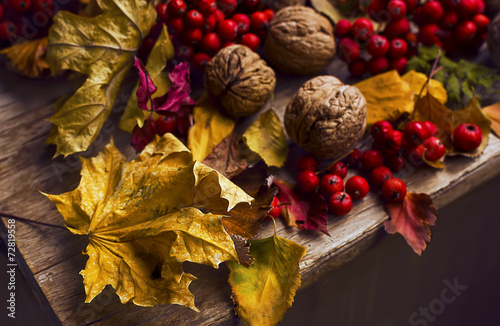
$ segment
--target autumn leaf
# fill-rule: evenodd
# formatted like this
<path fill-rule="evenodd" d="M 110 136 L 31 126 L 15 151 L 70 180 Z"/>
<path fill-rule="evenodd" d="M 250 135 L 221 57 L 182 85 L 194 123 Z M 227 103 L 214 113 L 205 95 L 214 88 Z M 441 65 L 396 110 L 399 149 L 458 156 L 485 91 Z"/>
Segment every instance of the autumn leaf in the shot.
<path fill-rule="evenodd" d="M 403 201 L 398 203 L 390 203 L 385 205 L 385 209 L 389 215 L 390 219 L 384 223 L 385 230 L 391 234 L 400 233 L 415 252 L 419 255 L 426 249 L 427 244 L 431 239 L 431 233 L 430 226 L 436 225 L 437 217 L 437 210 L 433 204 L 430 196 L 422 193 L 417 194 L 413 193 L 408 193 Z"/>
<path fill-rule="evenodd" d="M 268 166 L 282 167 L 286 160 L 288 155 L 288 142 L 283 129 L 283 125 L 274 111 L 275 110 L 270 109 L 259 116 L 243 134 L 243 140 L 252 151 L 258 154 Z"/>
<path fill-rule="evenodd" d="M 156 92 L 152 92 L 152 98 L 160 97 L 168 91 L 170 83 L 168 72 L 164 71 L 168 60 L 172 59 L 174 55 L 174 48 L 165 25 L 152 50 L 145 67 L 151 80 Z M 131 133 L 137 124 L 141 128 L 146 117 L 143 110 L 147 110 L 149 106 L 147 103 L 146 109 L 139 107 L 136 94 L 139 87 L 139 82 L 134 89 L 118 126 L 123 130 Z"/>
<path fill-rule="evenodd" d="M 500 102 L 491 105 L 483 108 L 482 111 L 485 116 L 491 121 L 491 128 L 497 136 L 498 137 L 500 137 Z"/>
<path fill-rule="evenodd" d="M 203 160 L 203 163 L 225 175 L 226 177 L 231 178 L 239 174 L 260 160 L 260 157 L 251 151 L 245 144 L 239 135 L 234 130 L 230 135 L 223 139 L 219 144 L 214 147 L 212 152 Z"/>
<path fill-rule="evenodd" d="M 229 280 L 233 293 L 233 299 L 237 305 L 236 312 L 245 325 L 276 325 L 281 321 L 287 309 L 292 305 L 295 294 L 301 283 L 299 261 L 306 253 L 305 247 L 301 246 L 290 240 L 275 235 L 271 237 L 259 240 L 251 240 L 250 254 L 254 257 L 255 261 L 251 266 L 247 268 L 229 260 L 228 264 L 230 271 Z"/>
<path fill-rule="evenodd" d="M 449 153 L 449 155 L 454 155 L 456 154 L 468 157 L 476 157 L 480 155 L 484 150 L 488 144 L 489 140 L 489 136 L 491 129 L 491 122 L 485 114 L 481 108 L 478 98 L 474 95 L 467 106 L 461 110 L 457 110 L 453 111 L 453 126 L 454 128 L 463 123 L 471 123 L 477 125 L 480 129 L 482 133 L 482 141 L 478 148 L 471 152 L 460 152 L 457 148 L 453 148 L 453 152 Z"/>
<path fill-rule="evenodd" d="M 326 227 L 327 219 L 327 207 L 324 199 L 319 193 L 299 194 L 294 192 L 291 185 L 279 179 L 274 179 L 272 183 L 279 188 L 278 198 L 281 203 L 289 203 L 289 204 L 281 206 L 282 214 L 287 225 L 302 228 L 300 229 L 319 230 L 329 236 L 329 233 Z"/>
<path fill-rule="evenodd" d="M 395 120 L 405 112 L 412 112 L 414 105 L 413 99 L 414 97 L 413 91 L 409 84 L 399 76 L 397 71 L 393 70 L 364 80 L 354 85 L 359 89 L 366 99 L 367 103 L 367 124 L 368 128 L 377 121 L 384 120 Z"/>
<path fill-rule="evenodd" d="M 181 262 L 188 261 L 217 268 L 222 261 L 239 259 L 233 241 L 222 225 L 221 218 L 237 205 L 243 203 L 249 204 L 253 199 L 221 174 L 194 160 L 188 149 L 170 133 L 148 145 L 135 160 L 127 162 L 111 141 L 97 157 L 89 159 L 82 158 L 81 182 L 75 190 L 59 195 L 48 195 L 64 218 L 66 225 L 71 232 L 88 237 L 89 243 L 85 252 L 89 258 L 82 273 L 87 297 L 85 302 L 90 302 L 109 284 L 115 289 L 122 303 L 130 301 L 140 306 L 150 306 L 173 303 L 185 305 L 195 310 L 194 297 L 188 288 L 194 276 L 183 271 Z M 212 202 L 219 210 L 223 205 L 224 215 L 211 212 Z"/>
<path fill-rule="evenodd" d="M 57 153 L 66 156 L 76 152 L 85 151 L 96 138 L 109 115 L 118 93 L 119 87 L 134 61 L 134 55 L 155 21 L 156 13 L 152 3 L 144 0 L 97 0 L 102 13 L 94 17 L 86 17 L 78 16 L 66 11 L 59 11 L 54 18 L 54 23 L 50 29 L 48 38 L 49 50 L 47 57 L 50 68 L 53 73 L 63 70 L 70 69 L 88 76 L 85 82 L 50 120 L 57 128 L 57 133 L 54 142 L 57 146 Z"/>
<path fill-rule="evenodd" d="M 216 145 L 217 145 L 233 131 L 235 124 L 233 120 L 223 115 L 214 98 L 212 98 L 205 92 L 199 100 L 193 111 L 194 125 L 189 129 L 188 136 L 188 147 L 192 152 L 195 160 L 202 161 L 211 153 Z"/>
<path fill-rule="evenodd" d="M 0 54 L 4 54 L 15 68 L 24 75 L 32 78 L 47 77 L 49 70 L 49 66 L 46 60 L 47 48 L 47 37 L 35 40 L 34 40 L 11 46 L 0 51 Z"/>
<path fill-rule="evenodd" d="M 434 79 L 430 79 L 428 86 L 424 87 L 428 80 L 428 76 L 422 73 L 411 70 L 402 76 L 403 80 L 409 83 L 410 87 L 416 95 L 414 100 L 417 100 L 419 94 L 422 90 L 422 95 L 427 94 L 428 89 L 432 95 L 443 104 L 444 104 L 448 101 L 447 92 L 443 85 L 438 81 Z"/>

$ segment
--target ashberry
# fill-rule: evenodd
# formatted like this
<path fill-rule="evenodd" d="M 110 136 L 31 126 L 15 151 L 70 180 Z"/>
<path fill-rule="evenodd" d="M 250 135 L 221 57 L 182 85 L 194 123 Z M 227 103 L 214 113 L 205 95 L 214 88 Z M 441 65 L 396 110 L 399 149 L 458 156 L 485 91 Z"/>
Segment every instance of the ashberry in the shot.
<path fill-rule="evenodd" d="M 377 34 L 372 36 L 368 42 L 367 46 L 367 50 L 369 54 L 373 57 L 381 57 L 385 55 L 388 51 L 389 49 L 389 43 L 386 37 Z M 397 1 L 401 2 L 402 1 L 396 0 L 393 1 Z"/>
<path fill-rule="evenodd" d="M 411 147 L 421 145 L 430 136 L 429 132 L 425 126 L 421 123 L 417 121 L 412 121 L 406 125 L 403 131 L 403 135 L 404 137 L 405 143 Z"/>
<path fill-rule="evenodd" d="M 371 129 L 370 130 L 371 135 L 376 141 L 381 142 L 384 138 L 385 134 L 393 129 L 392 125 L 387 121 L 383 120 L 381 120 L 372 125 Z"/>
<path fill-rule="evenodd" d="M 308 171 L 306 170 L 312 171 L 316 171 L 317 167 L 317 162 L 312 156 L 308 155 L 302 155 L 297 161 L 297 167 L 299 171 Z"/>
<path fill-rule="evenodd" d="M 363 153 L 361 158 L 362 166 L 367 170 L 371 170 L 379 166 L 382 166 L 384 162 L 384 159 L 381 151 L 373 149 L 372 150 L 368 150 Z"/>
<path fill-rule="evenodd" d="M 399 202 L 403 201 L 406 195 L 407 191 L 406 185 L 401 179 L 395 178 L 390 178 L 383 184 L 382 188 L 382 192 L 383 196 L 388 202 L 393 203 Z"/>
<path fill-rule="evenodd" d="M 335 164 L 329 167 L 329 173 L 332 174 L 336 175 L 343 179 L 344 178 L 346 177 L 348 170 L 347 165 L 342 162 L 336 162 Z"/>
<path fill-rule="evenodd" d="M 446 150 L 444 145 L 440 139 L 436 137 L 430 137 L 425 140 L 425 141 L 423 145 L 424 149 L 424 156 L 426 160 L 430 161 L 434 161 L 438 160 L 442 157 L 444 156 Z"/>
<path fill-rule="evenodd" d="M 345 215 L 351 211 L 353 205 L 351 197 L 347 193 L 343 192 L 338 192 L 331 196 L 328 202 L 328 205 L 331 212 L 336 215 L 340 216 Z"/>
<path fill-rule="evenodd" d="M 299 173 L 297 177 L 297 183 L 301 191 L 305 193 L 313 192 L 318 186 L 319 184 L 319 179 L 317 175 L 312 171 L 308 170 L 304 170 Z"/>
<path fill-rule="evenodd" d="M 341 38 L 348 36 L 352 28 L 352 24 L 349 21 L 345 19 L 342 19 L 338 21 L 335 27 L 335 36 Z"/>
<path fill-rule="evenodd" d="M 392 178 L 393 175 L 390 169 L 384 166 L 380 166 L 371 171 L 370 178 L 370 179 L 372 183 L 375 187 L 382 187 L 382 186 L 388 179 Z"/>
<path fill-rule="evenodd" d="M 361 199 L 367 195 L 369 191 L 369 187 L 368 182 L 362 177 L 358 176 L 354 176 L 350 178 L 349 178 L 345 186 L 346 192 L 350 195 L 353 200 L 357 200 Z"/>
<path fill-rule="evenodd" d="M 453 144 L 458 150 L 467 152 L 475 150 L 481 144 L 482 140 L 482 132 L 480 128 L 476 125 L 469 123 L 464 123 L 459 125 L 454 129 L 453 136 Z"/>
<path fill-rule="evenodd" d="M 324 195 L 328 196 L 332 195 L 337 192 L 342 191 L 344 186 L 343 179 L 337 175 L 331 174 L 327 174 L 322 177 L 320 183 L 320 190 Z"/>

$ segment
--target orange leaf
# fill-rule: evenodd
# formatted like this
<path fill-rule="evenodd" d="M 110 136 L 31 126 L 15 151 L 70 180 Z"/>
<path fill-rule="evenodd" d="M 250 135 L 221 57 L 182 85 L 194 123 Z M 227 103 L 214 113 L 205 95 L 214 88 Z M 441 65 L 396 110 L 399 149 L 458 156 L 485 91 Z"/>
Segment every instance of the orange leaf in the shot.
<path fill-rule="evenodd" d="M 499 102 L 484 108 L 483 107 L 482 111 L 485 116 L 491 120 L 491 128 L 498 137 L 500 137 L 500 102 Z"/>
<path fill-rule="evenodd" d="M 48 75 L 49 66 L 46 60 L 47 46 L 47 37 L 30 41 L 12 46 L 1 51 L 0 53 L 5 54 L 15 68 L 24 75 L 32 78 L 45 77 Z"/>
<path fill-rule="evenodd" d="M 399 203 L 391 203 L 386 205 L 385 208 L 391 219 L 385 222 L 384 226 L 386 231 L 391 234 L 400 233 L 415 252 L 419 255 L 426 249 L 427 244 L 431 239 L 431 233 L 430 226 L 435 224 L 437 220 L 437 209 L 433 205 L 431 197 L 429 195 L 422 193 L 417 194 L 413 193 L 408 193 L 403 201 Z"/>

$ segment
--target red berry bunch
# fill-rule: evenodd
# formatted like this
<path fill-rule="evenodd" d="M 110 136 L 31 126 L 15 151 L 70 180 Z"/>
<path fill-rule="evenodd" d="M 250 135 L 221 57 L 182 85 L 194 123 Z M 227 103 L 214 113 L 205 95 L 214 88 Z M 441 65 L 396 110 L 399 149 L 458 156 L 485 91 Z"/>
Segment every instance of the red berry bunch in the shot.
<path fill-rule="evenodd" d="M 236 43 L 244 45 L 255 51 L 264 40 L 269 22 L 275 14 L 271 9 L 256 10 L 263 7 L 255 0 L 170 0 L 168 4 L 162 3 L 158 4 L 157 8 L 159 24 L 166 24 L 175 44 L 177 58 L 181 60 L 191 60 L 195 67 L 202 70 L 206 64 L 219 49 Z M 154 33 L 150 36 L 154 39 L 156 35 Z"/>

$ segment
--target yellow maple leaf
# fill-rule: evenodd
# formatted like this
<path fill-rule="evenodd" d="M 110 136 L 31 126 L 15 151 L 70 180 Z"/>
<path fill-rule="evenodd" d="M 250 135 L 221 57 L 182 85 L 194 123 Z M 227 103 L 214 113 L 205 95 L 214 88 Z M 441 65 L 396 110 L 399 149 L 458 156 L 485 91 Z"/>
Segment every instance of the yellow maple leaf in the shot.
<path fill-rule="evenodd" d="M 188 136 L 188 148 L 192 151 L 194 159 L 198 161 L 203 161 L 212 151 L 216 145 L 217 145 L 233 131 L 235 124 L 235 122 L 221 113 L 222 111 L 218 106 L 214 99 L 212 98 L 205 92 L 199 100 L 193 110 L 194 125 L 189 129 Z"/>
<path fill-rule="evenodd" d="M 306 252 L 306 248 L 287 239 L 275 235 L 269 238 L 258 240 L 251 240 L 250 253 L 255 259 L 252 265 L 247 268 L 241 265 L 229 261 L 230 274 L 229 279 L 233 293 L 233 297 L 237 305 L 236 312 L 244 323 L 248 325 L 276 325 L 281 321 L 286 311 L 292 304 L 296 291 L 301 285 L 299 262 Z"/>
<path fill-rule="evenodd" d="M 72 233 L 89 236 L 89 243 L 85 253 L 90 256 L 82 272 L 88 303 L 109 284 L 114 287 L 122 303 L 132 300 L 136 305 L 147 306 L 173 303 L 187 306 L 195 310 L 194 297 L 188 288 L 194 276 L 182 271 L 182 262 L 187 261 L 217 267 L 223 261 L 238 259 L 233 241 L 222 225 L 221 218 L 225 215 L 210 213 L 211 205 L 226 213 L 239 203 L 251 203 L 253 198 L 216 171 L 194 160 L 187 148 L 171 134 L 167 134 L 148 145 L 135 160 L 128 162 L 111 141 L 97 157 L 89 159 L 82 158 L 81 182 L 75 190 L 59 195 L 47 195 L 63 216 L 67 227 Z"/>
<path fill-rule="evenodd" d="M 282 167 L 286 160 L 288 155 L 288 142 L 283 129 L 283 125 L 274 111 L 275 110 L 270 109 L 259 116 L 246 131 L 243 135 L 243 140 L 252 151 L 260 155 L 264 161 L 269 166 L 273 166 Z"/>
<path fill-rule="evenodd" d="M 427 89 L 429 89 L 430 93 L 438 100 L 444 105 L 448 99 L 446 90 L 442 84 L 442 83 L 434 79 L 430 79 L 428 87 L 425 87 L 422 91 L 422 88 L 427 81 L 428 80 L 428 76 L 422 73 L 411 70 L 401 77 L 404 81 L 408 82 L 415 95 L 415 101 L 417 100 L 417 96 L 422 92 L 421 96 L 427 95 Z"/>
<path fill-rule="evenodd" d="M 102 13 L 94 17 L 83 17 L 64 11 L 59 11 L 54 18 L 54 23 L 50 30 L 48 39 L 49 49 L 47 59 L 52 72 L 70 69 L 88 76 L 84 84 L 64 104 L 49 120 L 57 127 L 54 142 L 57 146 L 57 152 L 65 156 L 76 152 L 85 151 L 96 138 L 110 113 L 121 83 L 132 65 L 135 53 L 138 49 L 142 40 L 148 33 L 155 20 L 156 12 L 152 3 L 145 0 L 96 0 Z"/>
<path fill-rule="evenodd" d="M 494 104 L 489 106 L 482 109 L 483 114 L 492 122 L 491 127 L 491 128 L 495 133 L 496 135 L 500 137 L 500 102 L 498 102 Z"/>
<path fill-rule="evenodd" d="M 155 93 L 151 95 L 154 98 L 161 96 L 167 92 L 170 85 L 170 82 L 168 72 L 164 71 L 168 60 L 172 59 L 174 56 L 174 48 L 166 27 L 164 25 L 162 31 L 149 55 L 148 60 L 145 67 L 148 73 L 157 89 Z M 136 125 L 143 126 L 145 118 L 144 110 L 138 106 L 136 93 L 138 88 L 139 83 L 138 82 L 133 91 L 126 108 L 122 116 L 119 126 L 124 131 L 131 133 Z"/>
<path fill-rule="evenodd" d="M 0 51 L 1 54 L 5 54 L 15 68 L 24 75 L 33 78 L 42 77 L 48 70 L 49 66 L 46 60 L 47 44 L 47 37 L 30 41 L 9 47 Z"/>

